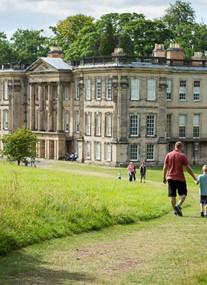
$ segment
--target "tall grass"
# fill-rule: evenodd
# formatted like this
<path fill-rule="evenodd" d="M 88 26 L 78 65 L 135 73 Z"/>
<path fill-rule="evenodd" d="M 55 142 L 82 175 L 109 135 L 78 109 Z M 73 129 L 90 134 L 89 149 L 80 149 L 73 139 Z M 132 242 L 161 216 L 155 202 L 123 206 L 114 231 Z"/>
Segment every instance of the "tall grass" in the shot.
<path fill-rule="evenodd" d="M 19 166 L 6 162 L 0 162 L 0 169 L 1 173 L 0 182 L 0 254 L 5 254 L 14 249 L 19 248 L 48 239 L 99 229 L 117 224 L 137 223 L 143 220 L 152 219 L 156 218 L 168 212 L 170 207 L 164 186 L 159 183 L 160 178 L 159 170 L 154 170 L 154 181 L 141 185 L 138 181 L 130 183 L 126 180 L 117 180 L 115 175 L 110 177 L 98 177 L 93 175 L 67 172 Z M 91 171 L 91 167 L 81 166 L 84 171 Z M 99 171 L 103 173 L 106 169 L 101 167 L 92 171 Z M 111 172 L 118 172 L 115 168 Z"/>

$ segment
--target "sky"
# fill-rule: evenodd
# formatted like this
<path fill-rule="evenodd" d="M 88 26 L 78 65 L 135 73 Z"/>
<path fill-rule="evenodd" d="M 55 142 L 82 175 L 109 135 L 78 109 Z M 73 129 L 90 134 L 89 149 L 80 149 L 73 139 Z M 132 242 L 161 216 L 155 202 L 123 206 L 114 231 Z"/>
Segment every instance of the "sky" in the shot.
<path fill-rule="evenodd" d="M 57 25 L 58 22 L 63 20 L 70 16 L 81 14 L 94 17 L 95 19 L 99 19 L 103 15 L 109 13 L 119 13 L 130 12 L 141 13 L 145 15 L 146 19 L 153 19 L 161 17 L 164 15 L 166 9 L 170 7 L 170 4 L 174 4 L 175 0 L 133 0 L 54 0 L 0 0 L 0 32 L 4 32 L 9 40 L 13 33 L 18 29 L 38 30 L 42 28 L 45 32 L 46 36 L 50 36 L 51 34 L 49 27 Z M 207 0 L 182 1 L 189 3 L 195 12 L 196 18 L 196 22 L 200 23 L 202 21 L 207 24 Z"/>

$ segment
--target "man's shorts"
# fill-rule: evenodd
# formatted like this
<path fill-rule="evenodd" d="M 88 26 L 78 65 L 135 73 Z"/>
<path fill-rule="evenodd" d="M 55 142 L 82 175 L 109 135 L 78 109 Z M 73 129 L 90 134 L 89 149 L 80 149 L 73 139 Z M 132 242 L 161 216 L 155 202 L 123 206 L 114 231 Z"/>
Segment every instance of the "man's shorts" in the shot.
<path fill-rule="evenodd" d="M 178 190 L 178 195 L 180 196 L 184 195 L 187 196 L 187 188 L 186 181 L 181 181 L 169 179 L 168 182 L 168 197 L 175 197 L 177 196 L 177 192 Z"/>
<path fill-rule="evenodd" d="M 207 205 L 207 196 L 205 195 L 201 195 L 200 198 L 200 203 Z"/>

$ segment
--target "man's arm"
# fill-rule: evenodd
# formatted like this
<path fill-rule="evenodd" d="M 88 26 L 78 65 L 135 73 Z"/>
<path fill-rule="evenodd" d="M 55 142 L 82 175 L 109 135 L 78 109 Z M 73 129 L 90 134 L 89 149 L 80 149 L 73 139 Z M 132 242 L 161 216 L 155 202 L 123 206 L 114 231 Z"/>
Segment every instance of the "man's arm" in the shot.
<path fill-rule="evenodd" d="M 193 172 L 193 171 L 189 165 L 186 165 L 185 167 L 187 171 L 192 177 L 194 180 L 195 182 L 197 178 L 196 177 Z"/>
<path fill-rule="evenodd" d="M 165 184 L 167 181 L 166 176 L 168 167 L 167 164 L 164 164 L 163 169 L 163 183 Z"/>

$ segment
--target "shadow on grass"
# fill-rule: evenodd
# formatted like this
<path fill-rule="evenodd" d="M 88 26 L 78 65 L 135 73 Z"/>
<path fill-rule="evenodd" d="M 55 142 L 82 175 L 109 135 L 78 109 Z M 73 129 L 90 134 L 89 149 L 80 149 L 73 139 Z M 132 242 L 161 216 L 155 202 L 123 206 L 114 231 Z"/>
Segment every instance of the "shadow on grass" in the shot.
<path fill-rule="evenodd" d="M 96 279 L 92 276 L 84 272 L 70 272 L 70 268 L 68 268 L 68 271 L 62 270 L 58 270 L 47 268 L 51 264 L 44 263 L 40 258 L 31 256 L 24 252 L 17 252 L 9 254 L 8 256 L 0 256 L 0 285 L 36 285 L 47 284 L 51 285 L 66 284 L 79 284 L 80 282 L 89 283 L 93 283 Z"/>

